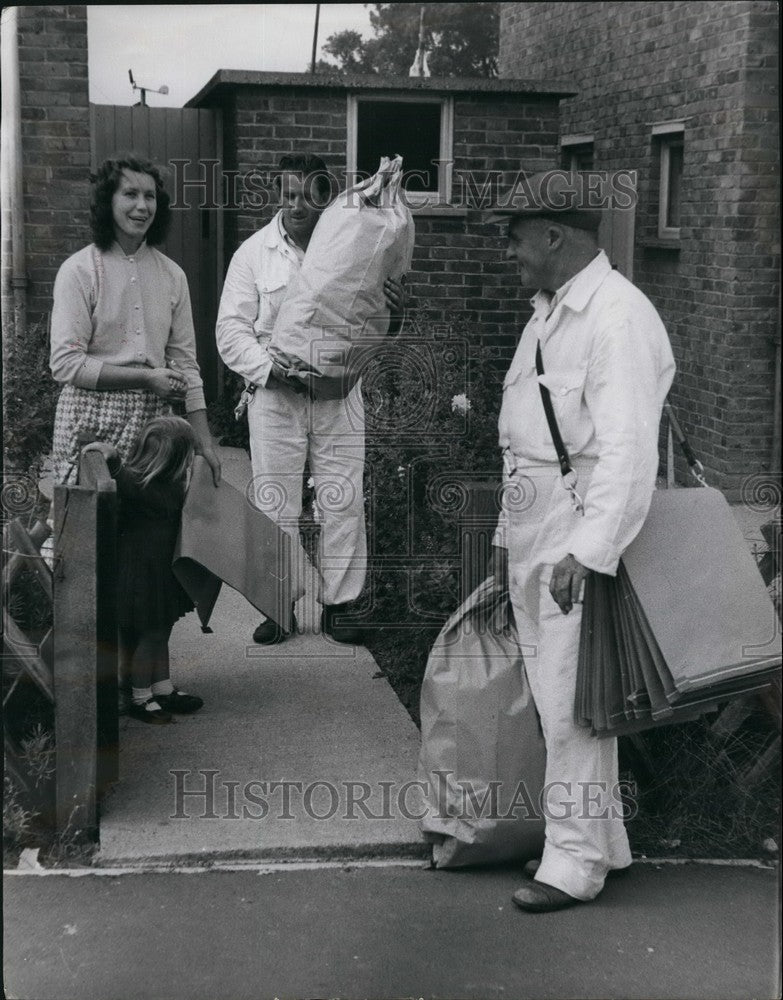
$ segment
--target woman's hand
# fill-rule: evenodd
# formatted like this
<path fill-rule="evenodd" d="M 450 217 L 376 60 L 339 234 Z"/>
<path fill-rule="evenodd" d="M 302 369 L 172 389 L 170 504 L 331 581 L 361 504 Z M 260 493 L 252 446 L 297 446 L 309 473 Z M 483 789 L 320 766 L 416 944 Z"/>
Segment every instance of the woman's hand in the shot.
<path fill-rule="evenodd" d="M 196 453 L 202 456 L 210 467 L 215 487 L 219 485 L 222 473 L 221 464 L 209 428 L 205 409 L 187 413 L 186 417 L 194 431 L 197 439 Z"/>
<path fill-rule="evenodd" d="M 198 453 L 205 459 L 211 470 L 213 478 L 213 482 L 216 487 L 220 483 L 222 472 L 221 462 L 211 441 L 210 442 L 201 444 L 198 449 Z"/>
<path fill-rule="evenodd" d="M 187 390 L 187 381 L 181 373 L 171 368 L 155 368 L 147 371 L 147 388 L 160 398 L 169 401 L 176 401 L 184 398 Z"/>

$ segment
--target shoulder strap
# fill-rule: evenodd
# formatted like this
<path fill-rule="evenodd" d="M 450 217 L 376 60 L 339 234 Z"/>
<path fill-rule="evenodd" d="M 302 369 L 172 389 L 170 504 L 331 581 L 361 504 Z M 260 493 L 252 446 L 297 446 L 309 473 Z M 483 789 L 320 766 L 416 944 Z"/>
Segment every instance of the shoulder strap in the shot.
<path fill-rule="evenodd" d="M 568 452 L 559 430 L 550 395 L 548 388 L 539 382 L 539 387 L 546 418 L 557 454 L 561 474 L 564 478 L 573 472 Z M 668 398 L 664 402 L 664 410 L 669 420 L 673 436 L 679 445 L 688 463 L 689 469 L 692 475 L 701 486 L 707 486 L 703 466 L 693 451 L 688 440 L 681 428 Z M 535 363 L 538 376 L 544 374 L 540 340 L 537 345 Z"/>
<path fill-rule="evenodd" d="M 564 477 L 573 471 L 570 461 L 570 457 L 561 435 L 552 404 L 549 389 L 539 381 L 539 389 L 548 425 L 556 451 L 561 473 Z M 535 361 L 537 374 L 541 377 L 544 373 L 540 341 L 537 344 Z"/>
<path fill-rule="evenodd" d="M 703 465 L 696 456 L 678 421 L 670 402 L 668 396 L 664 402 L 663 409 L 667 416 L 673 437 L 679 445 L 685 457 L 692 475 L 701 486 L 707 486 Z"/>

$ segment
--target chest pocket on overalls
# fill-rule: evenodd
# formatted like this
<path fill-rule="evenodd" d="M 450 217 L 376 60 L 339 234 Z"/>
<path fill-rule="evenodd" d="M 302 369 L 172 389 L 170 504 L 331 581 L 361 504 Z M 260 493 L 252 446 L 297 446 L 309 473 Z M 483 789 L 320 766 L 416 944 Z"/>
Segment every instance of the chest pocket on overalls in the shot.
<path fill-rule="evenodd" d="M 271 333 L 274 325 L 275 319 L 285 297 L 287 286 L 287 276 L 279 275 L 272 275 L 268 279 L 257 282 L 259 298 L 259 315 L 258 320 L 259 332 L 267 334 Z"/>
<path fill-rule="evenodd" d="M 579 436 L 579 428 L 587 371 L 584 367 L 555 371 L 549 371 L 538 377 L 540 382 L 549 389 L 554 411 L 562 437 L 567 444 Z"/>

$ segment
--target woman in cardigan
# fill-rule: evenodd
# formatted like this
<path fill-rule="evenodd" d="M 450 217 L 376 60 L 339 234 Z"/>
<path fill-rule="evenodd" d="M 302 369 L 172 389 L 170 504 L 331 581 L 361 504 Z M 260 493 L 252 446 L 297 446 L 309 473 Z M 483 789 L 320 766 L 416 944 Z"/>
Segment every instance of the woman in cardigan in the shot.
<path fill-rule="evenodd" d="M 64 261 L 54 285 L 50 366 L 54 379 L 63 385 L 56 411 L 53 448 L 55 483 L 76 483 L 80 448 L 88 440 L 114 444 L 123 460 L 129 457 L 145 424 L 154 417 L 171 412 L 171 404 L 184 402 L 185 414 L 198 438 L 198 450 L 211 466 L 215 483 L 220 479 L 220 466 L 207 424 L 203 388 L 197 362 L 189 292 L 183 269 L 153 247 L 164 241 L 170 221 L 169 201 L 157 166 L 132 154 L 106 160 L 94 175 L 90 218 L 94 242 Z"/>

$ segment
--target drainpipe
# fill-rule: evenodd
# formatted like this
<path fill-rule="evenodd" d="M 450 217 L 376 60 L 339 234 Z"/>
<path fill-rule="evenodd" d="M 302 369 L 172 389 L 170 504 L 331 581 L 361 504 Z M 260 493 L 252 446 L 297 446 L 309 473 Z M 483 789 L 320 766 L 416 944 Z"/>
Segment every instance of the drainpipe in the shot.
<path fill-rule="evenodd" d="M 12 255 L 11 287 L 13 291 L 13 326 L 9 331 L 9 316 L 3 316 L 4 340 L 4 355 L 7 359 L 13 349 L 18 350 L 26 341 L 27 282 L 25 252 L 23 190 L 23 158 L 21 128 L 21 105 L 18 48 L 18 7 L 12 6 L 2 10 L 2 180 L 3 196 L 2 217 L 4 246 L 10 232 Z"/>
<path fill-rule="evenodd" d="M 770 468 L 773 473 L 779 474 L 781 470 L 781 349 L 781 294 L 779 290 L 778 323 L 775 354 L 775 376 L 773 426 L 773 441 Z"/>

